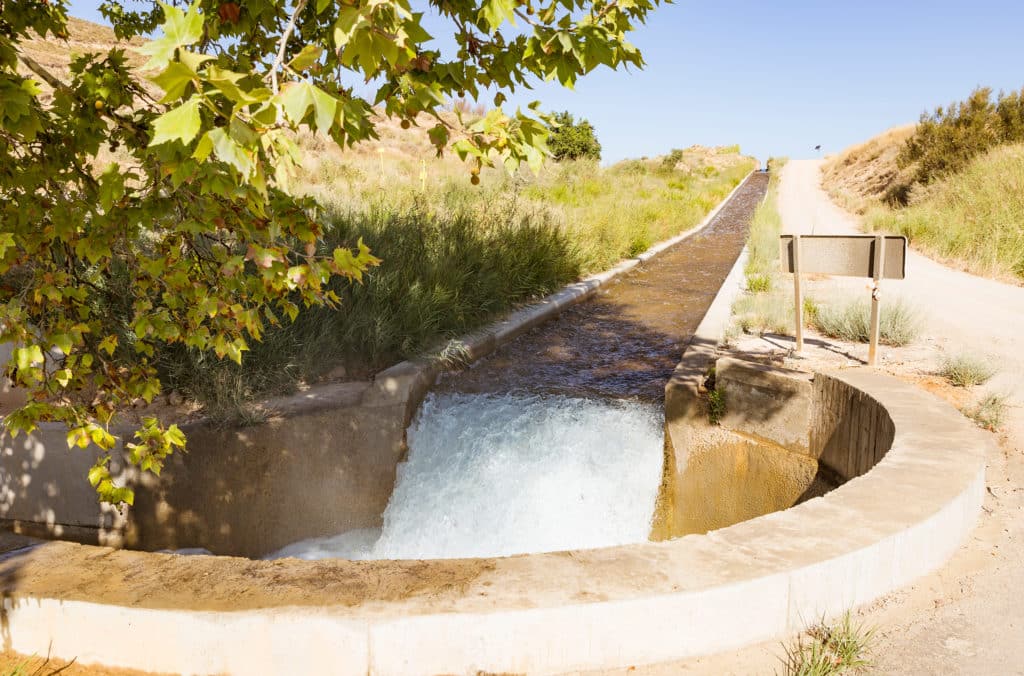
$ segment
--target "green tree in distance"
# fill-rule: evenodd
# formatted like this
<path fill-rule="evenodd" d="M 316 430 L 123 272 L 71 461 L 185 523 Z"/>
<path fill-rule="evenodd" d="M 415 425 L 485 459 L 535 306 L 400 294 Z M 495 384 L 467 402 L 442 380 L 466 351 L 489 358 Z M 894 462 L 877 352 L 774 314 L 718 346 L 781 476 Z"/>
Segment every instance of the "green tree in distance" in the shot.
<path fill-rule="evenodd" d="M 361 241 L 331 251 L 324 246 L 317 204 L 289 193 L 289 179 L 296 161 L 295 130 L 305 126 L 345 147 L 376 137 L 377 110 L 409 127 L 429 115 L 428 133 L 439 154 L 449 148 L 476 167 L 499 164 L 514 172 L 524 161 L 536 171 L 545 156 L 549 121 L 536 103 L 510 114 L 500 108 L 508 93 L 547 78 L 568 86 L 598 66 L 642 65 L 642 56 L 626 37 L 662 0 L 429 0 L 414 11 L 409 0 L 194 0 L 191 4 L 154 2 L 137 12 L 114 0 L 101 6 L 119 38 L 157 35 L 137 50 L 149 58 L 142 71 L 151 86 L 129 67 L 123 49 L 72 58 L 68 74 L 53 74 L 22 51 L 22 42 L 35 36 L 59 40 L 68 38 L 65 0 L 0 0 L 0 341 L 15 346 L 4 373 L 30 396 L 26 404 L 2 420 L 9 433 L 29 433 L 46 420 L 67 425 L 69 447 L 97 446 L 106 451 L 88 474 L 102 501 L 132 504 L 131 487 L 117 485 L 108 467 L 117 440 L 109 429 L 116 411 L 129 402 L 150 401 L 162 390 L 153 361 L 161 343 L 176 343 L 238 361 L 267 326 L 293 320 L 302 307 L 339 303 L 327 283 L 337 275 L 357 282 L 378 261 Z M 180 429 L 148 417 L 125 446 L 130 463 L 158 475 L 168 455 L 186 443 Z M 492 97 L 495 108 L 469 125 L 452 124 L 438 112 L 453 96 Z M 427 19 L 445 28 L 458 53 L 446 59 L 424 27 Z M 352 87 L 376 92 L 366 99 Z"/>
<path fill-rule="evenodd" d="M 589 121 L 582 119 L 577 123 L 568 111 L 553 114 L 553 120 L 557 125 L 552 131 L 548 139 L 548 147 L 553 157 L 558 160 L 569 159 L 587 159 L 600 160 L 601 154 L 601 146 L 596 136 L 595 130 Z"/>

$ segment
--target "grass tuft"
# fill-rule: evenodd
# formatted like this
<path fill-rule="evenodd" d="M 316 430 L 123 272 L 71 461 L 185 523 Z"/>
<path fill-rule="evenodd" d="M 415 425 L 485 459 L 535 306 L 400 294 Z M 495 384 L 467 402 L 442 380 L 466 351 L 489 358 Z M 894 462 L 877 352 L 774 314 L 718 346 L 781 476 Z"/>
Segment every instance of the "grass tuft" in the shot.
<path fill-rule="evenodd" d="M 968 353 L 962 353 L 952 356 L 948 356 L 943 360 L 938 373 L 953 385 L 959 387 L 968 387 L 982 384 L 989 380 L 998 371 L 990 361 Z"/>
<path fill-rule="evenodd" d="M 814 312 L 809 314 L 808 319 L 816 329 L 825 335 L 850 342 L 858 342 L 865 343 L 870 341 L 870 301 L 865 298 L 844 297 L 829 303 L 818 303 Z M 917 311 L 901 299 L 887 299 L 882 301 L 879 332 L 880 342 L 891 346 L 902 346 L 911 343 L 921 334 L 921 319 Z"/>
<path fill-rule="evenodd" d="M 808 629 L 791 644 L 784 647 L 783 672 L 786 676 L 828 676 L 865 672 L 871 665 L 869 658 L 871 645 L 876 630 L 859 625 L 853 625 L 849 611 L 837 622 L 830 625 L 823 620 Z"/>
<path fill-rule="evenodd" d="M 792 335 L 794 325 L 794 311 L 792 294 L 770 293 L 741 295 L 733 304 L 734 324 L 746 333 L 760 335 L 769 334 Z"/>
<path fill-rule="evenodd" d="M 991 431 L 998 431 L 1004 424 L 1008 406 L 1007 399 L 1003 394 L 989 393 L 981 398 L 977 403 L 963 412 L 981 427 Z"/>

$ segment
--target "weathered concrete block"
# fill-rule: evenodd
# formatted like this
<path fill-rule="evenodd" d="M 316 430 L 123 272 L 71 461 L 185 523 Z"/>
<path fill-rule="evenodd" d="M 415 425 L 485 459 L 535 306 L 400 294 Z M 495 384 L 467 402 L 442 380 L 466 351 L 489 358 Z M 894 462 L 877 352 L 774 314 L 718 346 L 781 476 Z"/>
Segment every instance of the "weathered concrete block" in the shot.
<path fill-rule="evenodd" d="M 372 385 L 367 389 L 362 398 L 362 405 L 369 407 L 402 405 L 407 408 L 407 422 L 434 383 L 440 371 L 440 364 L 423 359 L 403 361 L 379 373 L 375 377 Z"/>
<path fill-rule="evenodd" d="M 803 372 L 724 357 L 716 362 L 716 390 L 724 395 L 725 412 L 720 422 L 722 427 L 774 443 L 792 452 L 810 454 L 810 428 L 813 375 Z"/>

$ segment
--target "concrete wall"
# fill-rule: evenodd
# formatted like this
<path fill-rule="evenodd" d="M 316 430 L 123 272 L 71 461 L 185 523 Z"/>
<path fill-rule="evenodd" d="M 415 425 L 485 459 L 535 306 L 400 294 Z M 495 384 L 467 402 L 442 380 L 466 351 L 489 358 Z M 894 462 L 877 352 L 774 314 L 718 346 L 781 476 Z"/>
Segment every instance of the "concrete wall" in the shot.
<path fill-rule="evenodd" d="M 809 429 L 811 454 L 826 468 L 845 481 L 863 475 L 880 461 L 891 446 L 895 430 L 891 419 L 881 404 L 869 394 L 852 387 L 845 382 L 827 374 L 817 374 L 814 379 L 813 407 Z"/>
<path fill-rule="evenodd" d="M 688 351 L 680 367 L 690 369 L 689 379 L 673 378 L 666 390 L 666 460 L 652 537 L 659 539 L 707 532 L 789 507 L 809 497 L 823 493 L 817 458 L 810 452 L 809 431 L 812 403 L 811 374 L 728 358 L 715 361 L 715 389 L 724 400 L 725 410 L 718 427 L 709 424 L 707 398 L 700 384 L 711 354 L 707 350 Z"/>
<path fill-rule="evenodd" d="M 873 396 L 850 385 L 834 375 L 805 373 L 726 357 L 716 360 L 716 389 L 725 401 L 725 412 L 717 429 L 708 424 L 705 396 L 692 386 L 684 388 L 678 380 L 666 393 L 673 407 L 666 407 L 666 462 L 654 533 L 657 539 L 711 531 L 789 507 L 825 493 L 873 468 L 893 445 L 894 424 L 883 406 Z"/>
<path fill-rule="evenodd" d="M 118 480 L 136 488 L 136 504 L 124 513 L 99 503 L 85 475 L 100 451 L 95 448 L 68 451 L 63 426 L 48 425 L 29 437 L 2 438 L 0 473 L 0 517 L 13 532 L 85 542 L 146 549 L 204 547 L 219 554 L 259 556 L 302 538 L 336 534 L 347 529 L 378 526 L 394 485 L 397 464 L 404 454 L 404 432 L 410 413 L 408 403 L 411 380 L 376 383 L 347 383 L 323 386 L 295 396 L 267 402 L 272 412 L 267 423 L 239 429 L 200 424 L 185 426 L 189 451 L 172 455 L 160 478 L 121 470 L 121 447 L 115 449 L 113 471 Z M 129 439 L 129 428 L 115 430 Z"/>
<path fill-rule="evenodd" d="M 810 418 L 813 374 L 727 357 L 716 360 L 715 387 L 725 403 L 725 412 L 720 422 L 722 427 L 760 439 L 794 453 L 808 455 L 810 447 Z"/>

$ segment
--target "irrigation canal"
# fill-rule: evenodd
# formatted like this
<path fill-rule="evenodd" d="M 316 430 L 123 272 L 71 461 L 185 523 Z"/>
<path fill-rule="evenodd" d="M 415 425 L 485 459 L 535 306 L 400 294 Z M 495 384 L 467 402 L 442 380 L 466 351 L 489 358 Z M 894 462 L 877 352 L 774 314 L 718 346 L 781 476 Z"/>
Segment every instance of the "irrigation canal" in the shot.
<path fill-rule="evenodd" d="M 308 558 L 444 558 L 510 555 L 520 553 L 619 545 L 647 540 L 662 467 L 664 385 L 742 249 L 752 214 L 768 189 L 768 174 L 754 173 L 705 228 L 603 287 L 594 298 L 525 334 L 465 370 L 445 377 L 429 396 L 408 433 L 410 452 L 398 469 L 396 485 L 379 529 L 365 529 L 295 543 L 272 555 Z"/>

